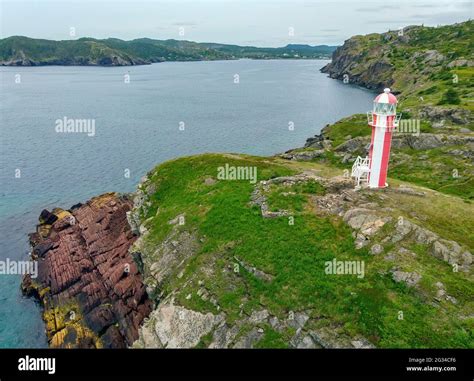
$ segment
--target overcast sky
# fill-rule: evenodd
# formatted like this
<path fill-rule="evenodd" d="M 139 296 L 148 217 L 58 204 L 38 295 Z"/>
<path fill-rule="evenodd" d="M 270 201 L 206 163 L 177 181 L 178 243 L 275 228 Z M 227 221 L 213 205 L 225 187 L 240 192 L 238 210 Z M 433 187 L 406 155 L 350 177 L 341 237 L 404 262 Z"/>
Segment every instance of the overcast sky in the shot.
<path fill-rule="evenodd" d="M 291 43 L 296 43 L 340 45 L 346 39 L 353 35 L 384 31 L 414 24 L 423 24 L 433 26 L 460 22 L 472 18 L 474 0 L 456 0 L 369 0 L 365 1 L 349 0 L 342 1 L 264 0 L 223 0 L 121 1 L 101 0 L 61 1 L 39 0 L 34 1 L 14 0 L 0 0 L 0 33 L 2 38 L 17 35 L 58 40 L 85 37 L 105 38 L 114 37 L 128 40 L 143 37 L 162 39 L 174 38 L 205 42 L 214 42 L 261 46 L 281 46 Z M 70 28 L 75 28 L 76 37 L 70 37 Z"/>

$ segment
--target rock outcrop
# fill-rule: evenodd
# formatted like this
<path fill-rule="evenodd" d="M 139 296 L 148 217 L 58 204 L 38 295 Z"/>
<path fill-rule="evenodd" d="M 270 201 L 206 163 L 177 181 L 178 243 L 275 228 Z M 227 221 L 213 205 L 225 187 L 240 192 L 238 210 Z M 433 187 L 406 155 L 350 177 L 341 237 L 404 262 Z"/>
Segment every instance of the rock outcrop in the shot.
<path fill-rule="evenodd" d="M 392 138 L 392 148 L 397 149 L 402 149 L 409 148 L 417 150 L 426 150 L 443 147 L 451 146 L 470 145 L 474 144 L 474 136 L 470 134 L 463 135 L 459 134 L 455 135 L 426 133 L 421 133 L 416 135 L 406 134 L 394 135 Z M 363 137 L 357 137 L 349 139 L 333 149 L 337 153 L 363 153 L 367 150 L 370 143 L 370 135 Z M 320 157 L 324 154 L 318 150 L 314 150 L 319 154 L 312 155 L 313 150 L 309 150 L 307 154 L 303 155 L 297 151 L 289 151 L 279 156 L 289 160 L 311 160 L 311 159 Z M 305 149 L 311 148 L 320 141 L 331 142 L 324 134 L 324 129 L 320 134 L 306 140 Z"/>
<path fill-rule="evenodd" d="M 321 69 L 321 72 L 326 73 L 332 78 L 343 80 L 347 83 L 351 83 L 375 90 L 380 90 L 393 84 L 393 76 L 395 69 L 391 63 L 387 60 L 381 59 L 379 51 L 379 59 L 368 61 L 364 52 L 364 39 L 359 35 L 345 41 L 343 45 L 337 48 L 333 54 L 332 61 Z"/>
<path fill-rule="evenodd" d="M 19 51 L 16 55 L 7 60 L 0 61 L 0 66 L 49 66 L 53 65 L 64 66 L 125 66 L 146 65 L 152 63 L 137 57 L 130 57 L 126 55 L 114 54 L 105 55 L 99 58 L 91 57 L 78 57 L 62 58 L 40 59 L 36 59 L 27 58 L 23 51 Z"/>
<path fill-rule="evenodd" d="M 411 148 L 417 150 L 427 150 L 441 147 L 459 145 L 470 144 L 474 143 L 474 136 L 470 135 L 465 136 L 459 135 L 432 134 L 428 133 L 422 133 L 417 136 L 411 135 L 395 135 L 392 139 L 392 148 L 397 149 Z M 370 142 L 370 137 L 358 137 L 350 140 L 336 147 L 335 151 L 340 152 L 356 152 L 364 149 Z"/>
<path fill-rule="evenodd" d="M 421 118 L 425 118 L 433 122 L 433 127 L 443 127 L 447 121 L 448 122 L 456 124 L 465 125 L 469 124 L 472 120 L 472 114 L 469 110 L 463 109 L 453 106 L 449 107 L 443 106 L 426 106 L 421 108 L 419 115 Z"/>
<path fill-rule="evenodd" d="M 325 149 L 307 149 L 309 150 L 295 151 L 291 150 L 282 154 L 278 155 L 281 157 L 285 159 L 291 160 L 304 161 L 310 161 L 316 158 L 322 157 L 325 153 Z"/>
<path fill-rule="evenodd" d="M 224 320 L 223 315 L 214 315 L 211 313 L 204 314 L 196 311 L 190 310 L 180 306 L 174 305 L 172 301 L 164 301 L 152 313 L 140 331 L 140 339 L 135 343 L 134 347 L 151 348 L 191 348 L 196 346 L 200 341 L 202 337 L 210 333 L 215 326 Z"/>
<path fill-rule="evenodd" d="M 92 199 L 84 204 L 75 205 L 69 210 L 55 209 L 51 212 L 45 210 L 41 213 L 40 222 L 35 233 L 30 234 L 30 241 L 33 249 L 32 258 L 38 261 L 38 277 L 34 279 L 26 275 L 21 286 L 25 294 L 36 297 L 44 307 L 43 315 L 46 325 L 46 333 L 51 347 L 70 348 L 120 348 L 130 346 L 138 337 L 138 329 L 144 319 L 152 311 L 152 304 L 147 295 L 137 266 L 129 252 L 129 248 L 136 238 L 133 234 L 127 221 L 126 214 L 131 208 L 132 202 L 125 197 L 110 193 Z"/>

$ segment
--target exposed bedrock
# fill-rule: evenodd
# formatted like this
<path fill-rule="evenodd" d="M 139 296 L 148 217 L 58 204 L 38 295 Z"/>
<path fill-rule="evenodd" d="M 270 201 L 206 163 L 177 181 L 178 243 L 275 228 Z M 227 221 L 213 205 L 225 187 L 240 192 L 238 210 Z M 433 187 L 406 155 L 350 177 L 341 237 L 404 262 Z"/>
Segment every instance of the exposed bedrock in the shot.
<path fill-rule="evenodd" d="M 406 134 L 394 135 L 392 139 L 392 148 L 401 149 L 409 148 L 417 150 L 427 150 L 442 147 L 460 145 L 467 145 L 471 146 L 474 142 L 474 137 L 470 135 L 454 135 L 426 133 L 421 133 L 417 135 Z M 333 149 L 337 152 L 348 152 L 350 153 L 365 150 L 370 142 L 370 136 L 363 136 L 349 139 Z M 328 147 L 330 140 L 324 134 L 324 129 L 320 135 L 315 135 L 314 137 L 308 138 L 304 147 L 315 149 L 315 153 L 309 152 L 305 152 L 305 156 L 311 158 L 317 157 L 322 155 L 321 146 L 323 141 Z M 288 158 L 291 155 L 295 155 L 295 151 L 291 150 L 281 156 Z M 303 158 L 302 152 L 298 152 Z M 297 159 L 302 160 L 299 156 Z"/>
<path fill-rule="evenodd" d="M 130 246 L 136 239 L 127 221 L 126 214 L 132 207 L 132 202 L 124 196 L 113 193 L 109 193 L 93 198 L 84 204 L 77 204 L 69 210 L 55 209 L 51 212 L 45 210 L 41 213 L 40 222 L 35 233 L 29 234 L 32 247 L 32 258 L 38 261 L 38 277 L 34 279 L 27 275 L 23 280 L 22 288 L 25 294 L 36 297 L 43 306 L 43 318 L 46 324 L 46 333 L 51 347 L 80 348 L 119 348 L 131 345 L 138 337 L 138 329 L 144 319 L 152 311 L 152 304 L 147 295 L 137 266 L 128 251 Z"/>

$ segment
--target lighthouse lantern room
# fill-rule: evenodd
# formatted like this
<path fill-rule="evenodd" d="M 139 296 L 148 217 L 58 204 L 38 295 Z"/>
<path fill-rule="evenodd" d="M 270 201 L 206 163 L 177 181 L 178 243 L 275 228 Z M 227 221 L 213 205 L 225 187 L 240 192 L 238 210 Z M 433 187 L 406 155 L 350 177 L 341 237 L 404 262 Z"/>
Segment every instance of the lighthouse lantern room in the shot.
<path fill-rule="evenodd" d="M 388 186 L 386 182 L 392 137 L 393 132 L 398 126 L 401 115 L 396 113 L 397 98 L 391 93 L 389 88 L 385 88 L 383 93 L 377 96 L 374 101 L 373 110 L 367 113 L 369 126 L 372 128 L 371 143 L 369 149 L 369 156 L 364 158 L 359 156 L 354 163 L 352 170 L 352 175 L 356 180 L 356 186 L 359 187 L 363 183 L 367 183 L 370 188 L 382 188 Z"/>

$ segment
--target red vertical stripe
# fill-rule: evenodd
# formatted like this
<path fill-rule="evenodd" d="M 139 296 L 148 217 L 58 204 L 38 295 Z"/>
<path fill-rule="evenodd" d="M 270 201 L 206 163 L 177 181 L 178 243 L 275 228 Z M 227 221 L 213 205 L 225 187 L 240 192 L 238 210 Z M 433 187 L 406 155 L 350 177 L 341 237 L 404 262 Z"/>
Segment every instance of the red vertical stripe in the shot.
<path fill-rule="evenodd" d="M 394 116 L 393 115 L 389 115 L 388 117 L 387 115 L 387 127 L 391 129 L 395 126 L 393 124 L 394 118 Z"/>
<path fill-rule="evenodd" d="M 378 186 L 381 187 L 385 187 L 388 169 L 388 165 L 390 153 L 392 133 L 392 129 L 391 128 L 387 128 L 384 138 L 384 143 L 382 157 L 382 161 L 380 169 L 380 174 Z"/>

